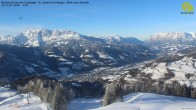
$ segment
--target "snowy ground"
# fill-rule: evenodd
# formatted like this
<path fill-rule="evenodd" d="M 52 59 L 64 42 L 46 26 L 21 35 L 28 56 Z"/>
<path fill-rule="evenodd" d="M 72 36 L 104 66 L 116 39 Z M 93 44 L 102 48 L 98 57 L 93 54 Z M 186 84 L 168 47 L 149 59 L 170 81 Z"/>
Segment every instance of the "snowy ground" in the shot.
<path fill-rule="evenodd" d="M 68 110 L 93 110 L 94 109 L 102 107 L 101 106 L 101 99 L 97 98 L 92 98 L 94 99 L 74 99 L 70 104 L 68 107 Z"/>
<path fill-rule="evenodd" d="M 181 59 L 177 61 L 169 62 L 153 62 L 153 65 L 148 67 L 142 68 L 141 67 L 141 72 L 147 74 L 152 74 L 152 76 L 151 78 L 156 80 L 160 78 L 164 78 L 165 77 L 165 73 L 171 73 L 171 71 L 174 75 L 174 77 L 169 78 L 171 79 L 166 80 L 167 83 L 171 83 L 173 81 L 178 81 L 181 85 L 186 84 L 188 86 L 192 86 L 196 87 L 196 59 L 195 59 L 191 57 L 186 57 L 186 56 Z M 190 78 L 189 78 L 185 75 L 190 74 Z M 170 71 L 170 72 L 168 71 L 169 69 Z"/>
<path fill-rule="evenodd" d="M 119 102 L 103 107 L 101 105 L 101 100 L 100 98 L 88 99 L 76 99 L 72 101 L 68 107 L 68 110 L 196 110 L 196 99 L 186 98 L 182 97 L 170 96 L 160 95 L 148 93 L 133 93 L 135 94 L 130 94 L 126 96 L 124 96 L 124 102 Z M 0 110 L 51 110 L 49 109 L 48 108 L 48 104 L 45 103 L 41 101 L 39 97 L 36 96 L 31 93 L 31 97 L 29 99 L 30 104 L 27 104 L 26 95 L 27 94 L 21 94 L 17 95 L 15 91 L 10 91 L 10 90 L 6 88 L 0 87 Z"/>
<path fill-rule="evenodd" d="M 75 99 L 75 100 L 71 102 L 69 110 L 196 110 L 196 99 L 186 98 L 182 97 L 170 96 L 160 95 L 148 93 L 137 93 L 133 94 L 129 94 L 131 95 L 124 96 L 124 102 L 119 102 L 103 107 L 101 107 L 101 99 Z"/>
<path fill-rule="evenodd" d="M 45 103 L 41 101 L 39 97 L 35 96 L 32 92 L 29 99 L 29 104 L 27 104 L 27 101 L 26 94 L 21 94 L 17 95 L 15 91 L 11 91 L 10 93 L 10 90 L 6 88 L 2 87 L 0 87 L 0 110 L 49 110 L 48 108 L 48 104 Z"/>

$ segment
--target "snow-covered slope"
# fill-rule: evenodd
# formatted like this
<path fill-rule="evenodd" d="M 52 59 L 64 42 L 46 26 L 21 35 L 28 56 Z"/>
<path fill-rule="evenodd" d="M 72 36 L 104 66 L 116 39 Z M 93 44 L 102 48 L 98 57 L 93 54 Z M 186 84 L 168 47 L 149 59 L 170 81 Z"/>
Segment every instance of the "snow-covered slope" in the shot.
<path fill-rule="evenodd" d="M 195 33 L 178 32 L 161 32 L 163 33 L 158 33 L 151 35 L 149 39 L 145 41 L 146 44 L 151 47 L 151 49 L 159 51 L 174 52 L 178 50 L 187 48 L 196 46 L 196 42 L 195 42 L 196 40 Z"/>
<path fill-rule="evenodd" d="M 49 110 L 51 109 L 47 107 L 50 106 L 46 103 L 42 102 L 40 98 L 36 96 L 32 93 L 31 94 L 29 98 L 29 105 L 27 102 L 26 94 L 16 94 L 16 92 L 14 91 L 9 90 L 8 88 L 0 87 L 0 110 Z"/>
<path fill-rule="evenodd" d="M 75 99 L 74 102 L 73 100 L 69 106 L 70 108 L 70 110 L 79 110 L 77 109 L 84 110 L 178 110 L 185 109 L 183 110 L 195 109 L 196 107 L 196 99 L 185 98 L 183 97 L 170 96 L 160 95 L 148 93 L 135 93 L 131 94 L 124 96 L 124 102 L 117 102 L 107 106 L 101 108 L 100 99 Z"/>
<path fill-rule="evenodd" d="M 172 81 L 178 81 L 181 85 L 186 84 L 187 86 L 191 86 L 196 87 L 196 59 L 190 56 L 190 57 L 185 56 L 180 59 L 175 61 L 168 62 L 164 61 L 161 62 L 161 61 L 156 62 L 156 61 L 147 66 L 147 65 L 141 68 L 140 67 L 141 73 L 148 75 L 147 74 L 151 75 L 151 78 L 155 80 L 161 79 L 165 79 L 165 82 L 170 83 L 172 83 Z"/>
<path fill-rule="evenodd" d="M 137 109 L 144 110 L 172 110 L 170 109 L 178 110 L 183 109 L 187 110 L 196 108 L 196 99 L 187 98 L 174 96 L 168 96 L 155 94 L 149 93 L 133 93 L 123 97 L 123 102 L 117 102 L 107 106 L 103 107 L 102 108 L 101 102 L 101 98 L 97 98 L 85 99 L 86 98 L 78 99 L 74 99 L 68 106 L 68 110 L 139 110 Z M 49 106 L 48 104 L 41 101 L 40 98 L 31 93 L 29 100 L 29 104 L 27 104 L 27 101 L 26 94 L 18 94 L 17 95 L 15 91 L 10 91 L 8 88 L 0 87 L 0 110 L 14 110 L 18 109 L 19 110 L 50 110 Z"/>

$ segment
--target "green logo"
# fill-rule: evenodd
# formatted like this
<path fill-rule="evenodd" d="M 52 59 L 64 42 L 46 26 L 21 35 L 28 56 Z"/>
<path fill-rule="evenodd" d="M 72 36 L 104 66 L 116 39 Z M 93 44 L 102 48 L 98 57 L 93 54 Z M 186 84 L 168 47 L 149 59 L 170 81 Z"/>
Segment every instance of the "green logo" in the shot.
<path fill-rule="evenodd" d="M 194 9 L 193 5 L 188 2 L 184 2 L 182 5 L 182 9 L 184 11 L 180 13 L 182 14 L 194 14 Z"/>

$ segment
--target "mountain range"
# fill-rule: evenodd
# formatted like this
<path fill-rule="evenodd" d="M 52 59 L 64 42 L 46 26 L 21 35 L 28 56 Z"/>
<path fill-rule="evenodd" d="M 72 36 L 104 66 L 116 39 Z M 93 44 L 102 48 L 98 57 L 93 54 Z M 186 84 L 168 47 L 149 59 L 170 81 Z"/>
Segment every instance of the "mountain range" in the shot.
<path fill-rule="evenodd" d="M 16 35 L 9 35 L 0 37 L 0 43 L 1 61 L 2 59 L 1 66 L 2 70 L 1 77 L 7 80 L 11 80 L 29 75 L 39 74 L 46 75 L 52 77 L 58 78 L 69 77 L 73 75 L 88 71 L 100 67 L 115 67 L 147 60 L 154 58 L 156 56 L 154 52 L 142 44 L 143 42 L 135 38 L 130 37 L 112 36 L 90 36 L 82 35 L 78 33 L 72 31 L 58 30 L 36 29 L 30 29 L 32 30 L 27 30 Z"/>
<path fill-rule="evenodd" d="M 60 79 L 89 72 L 97 68 L 106 67 L 117 67 L 130 64 L 133 64 L 153 59 L 160 57 L 160 53 L 174 54 L 181 50 L 189 48 L 196 46 L 196 40 L 195 33 L 174 32 L 170 32 L 158 33 L 154 34 L 148 39 L 144 41 L 139 40 L 133 37 L 125 37 L 117 35 L 113 35 L 103 36 L 99 35 L 89 36 L 80 34 L 76 32 L 63 30 L 34 29 L 30 29 L 15 35 L 8 35 L 0 37 L 0 55 L 1 59 L 0 64 L 1 71 L 0 75 L 2 79 L 7 80 L 13 80 L 21 77 L 38 74 L 53 77 Z"/>
<path fill-rule="evenodd" d="M 167 53 L 174 53 L 179 50 L 186 49 L 191 47 L 195 47 L 196 45 L 196 33 L 190 32 L 192 33 L 180 32 L 163 32 L 161 33 L 156 33 L 150 36 L 150 38 L 145 41 L 146 45 L 150 48 L 155 51 Z"/>

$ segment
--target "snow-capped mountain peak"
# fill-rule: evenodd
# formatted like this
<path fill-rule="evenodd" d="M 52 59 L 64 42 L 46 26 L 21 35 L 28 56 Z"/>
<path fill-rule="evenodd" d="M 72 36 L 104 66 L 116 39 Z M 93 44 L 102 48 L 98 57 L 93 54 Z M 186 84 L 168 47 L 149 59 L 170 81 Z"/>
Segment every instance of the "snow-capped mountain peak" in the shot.
<path fill-rule="evenodd" d="M 47 38 L 51 37 L 64 38 L 66 39 L 67 38 L 74 37 L 78 37 L 80 36 L 79 33 L 73 32 L 74 31 L 60 30 L 54 30 L 40 29 L 32 29 L 28 30 L 24 31 L 26 32 L 22 32 L 23 35 L 29 37 L 29 38 L 38 36 L 42 36 L 43 38 L 45 37 L 49 37 Z"/>
<path fill-rule="evenodd" d="M 92 37 L 104 39 L 109 40 L 113 40 L 111 39 L 115 40 L 114 39 L 118 41 L 119 41 L 124 37 L 117 35 L 92 35 Z"/>
<path fill-rule="evenodd" d="M 124 37 L 117 35 L 106 35 L 88 36 L 82 35 L 76 32 L 67 30 L 57 30 L 39 29 L 29 29 L 16 35 L 14 35 L 4 36 L 0 38 L 0 43 L 2 44 L 6 44 L 22 46 L 34 46 L 32 47 L 43 46 L 49 44 L 65 44 L 62 42 L 67 42 L 67 40 L 74 39 L 80 39 L 97 38 L 93 40 L 105 40 L 105 42 L 109 44 L 114 43 L 130 43 L 139 44 L 142 42 L 136 39 L 137 38 Z"/>
<path fill-rule="evenodd" d="M 159 33 L 156 33 L 150 36 L 150 38 L 144 42 L 149 46 L 150 46 L 151 49 L 155 50 L 164 51 L 162 52 L 167 52 L 168 50 L 174 52 L 181 49 L 189 48 L 195 46 L 196 46 L 196 37 L 194 32 L 189 33 L 185 32 L 163 32 Z"/>
<path fill-rule="evenodd" d="M 18 46 L 24 45 L 36 47 L 37 46 L 42 46 L 46 44 L 51 43 L 58 41 L 60 41 L 68 39 L 78 39 L 80 38 L 80 34 L 72 31 L 62 30 L 55 30 L 39 29 L 29 29 L 16 35 L 10 35 L 4 36 L 0 38 L 0 43 L 3 44 L 20 45 Z"/>
<path fill-rule="evenodd" d="M 196 33 L 192 32 L 190 33 L 194 39 L 195 37 L 196 39 Z"/>
<path fill-rule="evenodd" d="M 193 33 L 179 32 L 159 32 L 161 33 L 156 33 L 151 36 L 150 35 L 150 40 L 156 40 L 169 39 L 173 39 L 184 38 L 188 39 L 191 38 L 195 38 L 195 33 L 191 32 Z"/>

